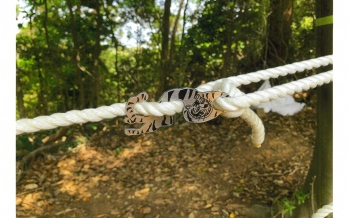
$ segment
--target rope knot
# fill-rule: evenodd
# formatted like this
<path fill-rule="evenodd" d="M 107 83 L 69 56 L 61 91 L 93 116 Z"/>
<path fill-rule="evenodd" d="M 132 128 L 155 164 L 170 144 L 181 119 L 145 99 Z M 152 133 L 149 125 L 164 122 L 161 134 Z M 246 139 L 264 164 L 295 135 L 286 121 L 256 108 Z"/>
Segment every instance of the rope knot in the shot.
<path fill-rule="evenodd" d="M 222 115 L 223 116 L 228 118 L 232 118 L 241 116 L 247 108 L 245 107 L 236 107 L 229 104 L 222 97 L 218 97 L 213 103 L 214 108 L 225 111 Z M 223 79 L 221 85 L 221 90 L 229 95 L 229 97 L 233 97 L 242 96 L 246 94 L 244 93 L 237 88 L 235 84 L 228 79 Z"/>
<path fill-rule="evenodd" d="M 213 102 L 213 106 L 219 110 L 226 111 L 222 115 L 227 118 L 233 118 L 240 117 L 248 123 L 252 128 L 252 133 L 251 137 L 254 147 L 260 147 L 264 140 L 265 134 L 264 127 L 260 118 L 248 107 L 244 104 L 241 104 L 239 100 L 238 101 L 238 107 L 228 103 L 225 98 L 219 97 Z M 223 79 L 221 84 L 221 88 L 222 92 L 227 93 L 232 100 L 232 97 L 244 96 L 245 94 L 237 88 L 238 84 L 228 79 Z"/>

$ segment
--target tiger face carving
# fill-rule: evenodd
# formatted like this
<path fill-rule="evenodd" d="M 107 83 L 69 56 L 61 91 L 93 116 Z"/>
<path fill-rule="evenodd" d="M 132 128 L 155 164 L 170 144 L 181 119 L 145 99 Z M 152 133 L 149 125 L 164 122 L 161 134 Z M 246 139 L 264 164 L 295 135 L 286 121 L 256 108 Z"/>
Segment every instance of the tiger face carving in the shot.
<path fill-rule="evenodd" d="M 219 115 L 225 111 L 219 111 L 214 108 L 212 104 L 214 100 L 218 97 L 228 97 L 228 94 L 221 92 L 216 91 L 212 92 L 200 92 L 195 89 L 189 88 L 184 88 L 182 89 L 175 89 L 169 90 L 163 94 L 159 101 L 160 102 L 168 102 L 174 100 L 182 100 L 184 104 L 183 114 L 186 121 L 194 123 L 202 123 L 210 120 L 215 118 Z M 130 98 L 126 104 L 126 112 L 127 118 L 125 118 L 125 122 L 130 124 L 135 123 L 143 123 L 143 125 L 136 129 L 132 128 L 125 129 L 125 133 L 128 135 L 137 135 L 156 131 L 158 128 L 172 125 L 174 122 L 174 116 L 164 115 L 166 116 L 146 116 L 138 115 L 134 113 L 134 107 L 136 103 L 148 100 L 148 95 L 145 91 L 135 96 Z"/>
<path fill-rule="evenodd" d="M 194 98 L 195 100 L 192 105 L 185 105 L 184 115 L 188 118 L 194 120 L 192 119 L 199 120 L 205 120 L 212 112 L 213 111 L 212 102 L 211 102 L 207 99 L 206 99 L 199 94 L 197 94 Z"/>

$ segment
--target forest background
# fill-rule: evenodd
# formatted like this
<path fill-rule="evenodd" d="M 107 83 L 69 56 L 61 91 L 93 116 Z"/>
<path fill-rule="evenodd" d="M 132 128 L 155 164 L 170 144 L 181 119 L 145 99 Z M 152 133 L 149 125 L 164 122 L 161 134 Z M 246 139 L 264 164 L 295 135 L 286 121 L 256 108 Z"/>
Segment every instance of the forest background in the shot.
<path fill-rule="evenodd" d="M 164 80 L 169 88 L 188 86 L 196 87 L 200 83 L 223 77 L 225 71 L 230 75 L 236 75 L 279 65 L 271 62 L 287 63 L 311 58 L 315 56 L 314 36 L 315 20 L 313 1 L 282 1 L 292 3 L 291 10 L 284 14 L 283 7 L 279 9 L 275 1 L 256 2 L 252 1 L 230 2 L 204 1 L 199 2 L 191 1 L 182 3 L 182 10 L 179 10 L 180 2 L 170 2 L 170 12 L 164 9 L 169 8 L 169 1 L 163 2 L 146 3 L 137 1 L 129 2 L 99 1 L 99 12 L 91 1 L 72 2 L 60 1 L 25 1 L 26 8 L 17 7 L 17 17 L 24 13 L 29 22 L 18 25 L 19 29 L 16 39 L 16 69 L 16 119 L 67 111 L 73 109 L 81 109 L 96 105 L 108 105 L 118 102 L 122 102 L 138 92 L 138 88 L 150 92 L 152 98 L 157 99 L 161 96 L 156 93 Z M 123 29 L 127 21 L 139 24 L 140 28 L 135 32 Z M 135 39 L 137 43 L 132 47 L 121 42 L 122 35 Z M 288 25 L 272 16 L 282 13 L 288 21 Z M 147 39 L 136 32 L 152 29 Z M 171 63 L 172 67 L 164 77 L 164 63 Z M 88 100 L 93 98 L 97 87 L 100 101 Z M 170 50 L 174 38 L 174 41 L 172 62 L 170 62 Z M 286 32 L 288 37 L 277 39 L 281 32 Z M 346 32 L 342 30 L 342 34 L 336 38 L 346 39 Z M 345 40 L 334 40 L 342 44 L 337 50 L 344 47 Z M 228 8 L 235 12 L 229 19 Z M 168 34 L 163 35 L 167 28 L 162 27 L 168 23 Z M 339 136 L 342 132 L 339 127 L 335 132 Z M 139 82 L 131 79 L 138 74 Z M 232 39 L 230 49 L 226 49 L 230 39 Z M 235 11 L 230 5 L 244 10 Z M 338 21 L 342 20 L 345 16 L 337 16 Z M 280 47 L 285 53 L 277 53 Z M 287 82 L 275 80 L 276 84 Z M 274 24 L 281 27 L 273 30 Z M 92 74 L 94 69 L 98 70 L 96 75 Z M 235 70 L 224 71 L 230 67 Z M 163 42 L 168 44 L 162 49 Z M 279 40 L 282 44 L 273 44 Z M 342 87 L 337 83 L 338 91 Z M 154 14 L 147 14 L 150 9 Z M 189 5 L 195 6 L 191 11 Z M 341 60 L 345 63 L 345 55 Z M 233 57 L 227 60 L 223 57 Z M 169 71 L 174 68 L 178 71 Z M 338 6 L 338 10 L 344 6 Z M 76 37 L 72 37 L 75 31 Z M 336 169 L 340 169 L 339 163 Z M 220 57 L 215 59 L 216 54 Z M 176 29 L 174 37 L 173 30 Z"/>
<path fill-rule="evenodd" d="M 195 87 L 205 82 L 286 64 L 315 57 L 315 11 L 314 0 L 239 0 L 235 1 L 219 0 L 176 0 L 154 1 L 132 0 L 119 1 L 109 0 L 24 0 L 21 7 L 17 4 L 17 14 L 24 22 L 18 24 L 19 31 L 16 37 L 16 119 L 28 118 L 76 109 L 94 108 L 103 105 L 109 105 L 119 102 L 124 102 L 130 97 L 142 91 L 148 91 L 151 100 L 156 101 L 164 91 L 172 88 Z M 295 79 L 296 75 L 272 81 L 274 85 Z M 254 90 L 261 84 L 255 84 L 247 90 Z M 305 74 L 315 73 L 310 71 Z"/>

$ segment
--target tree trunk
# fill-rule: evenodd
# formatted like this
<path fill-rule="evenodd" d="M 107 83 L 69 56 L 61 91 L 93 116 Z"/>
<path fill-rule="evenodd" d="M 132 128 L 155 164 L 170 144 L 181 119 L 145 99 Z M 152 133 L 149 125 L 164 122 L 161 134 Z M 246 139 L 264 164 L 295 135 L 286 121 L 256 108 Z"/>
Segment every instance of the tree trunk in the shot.
<path fill-rule="evenodd" d="M 308 175 L 304 184 L 303 191 L 306 193 L 311 193 L 311 188 L 310 184 L 315 176 L 315 180 L 313 186 L 313 203 L 314 211 L 312 211 L 312 206 L 311 201 L 309 201 L 298 208 L 297 209 L 296 217 L 309 217 L 320 208 L 325 205 L 333 202 L 333 143 L 332 145 L 333 137 L 333 83 L 331 83 L 317 88 L 317 127 L 316 144 L 314 150 L 313 157 Z M 316 27 L 317 40 L 316 45 L 316 57 L 334 54 L 333 53 L 333 24 L 321 26 Z M 333 2 L 326 0 L 316 0 L 316 17 L 319 18 L 333 14 Z M 322 67 L 322 72 L 328 71 L 331 66 L 327 69 Z M 333 213 L 326 217 L 333 217 Z"/>
<path fill-rule="evenodd" d="M 72 101 L 69 100 L 70 98 L 68 89 L 67 84 L 68 83 L 63 83 L 63 86 L 65 98 L 64 97 L 65 101 L 62 103 L 66 106 L 63 106 L 67 109 L 64 111 L 66 111 L 71 108 L 73 108 L 73 104 Z"/>
<path fill-rule="evenodd" d="M 233 40 L 233 32 L 234 18 L 236 14 L 234 10 L 234 3 L 232 2 L 233 3 L 228 2 L 230 9 L 226 14 L 226 40 L 225 44 L 226 48 L 223 52 L 223 66 L 222 73 L 221 77 L 227 78 L 232 72 L 232 64 L 233 54 L 231 46 L 232 46 Z M 237 42 L 236 45 L 236 49 L 238 45 L 238 43 Z"/>
<path fill-rule="evenodd" d="M 171 65 L 172 65 L 174 57 L 175 51 L 175 44 L 176 32 L 177 30 L 180 17 L 182 8 L 183 6 L 184 0 L 181 0 L 180 3 L 178 11 L 173 28 L 171 37 L 170 54 L 170 61 L 169 61 Z"/>
<path fill-rule="evenodd" d="M 185 33 L 186 19 L 186 12 L 188 7 L 189 1 L 190 0 L 186 0 L 186 3 L 184 8 L 183 17 L 183 24 L 182 29 L 181 44 L 181 48 L 183 48 L 184 40 Z"/>
<path fill-rule="evenodd" d="M 40 109 L 40 114 L 42 115 L 46 115 L 47 113 L 47 101 L 45 96 L 46 96 L 45 92 L 44 83 L 42 72 L 42 69 L 41 64 L 39 59 L 38 62 L 38 69 L 39 87 L 39 100 L 38 105 Z"/>
<path fill-rule="evenodd" d="M 168 51 L 169 39 L 170 19 L 170 14 L 171 0 L 165 0 L 164 7 L 164 12 L 162 22 L 162 27 L 161 31 L 162 33 L 161 54 L 161 61 L 160 80 L 160 84 L 157 95 L 160 97 L 163 92 L 165 91 L 166 87 L 166 79 L 168 71 L 169 56 Z"/>
<path fill-rule="evenodd" d="M 35 56 L 35 62 L 36 66 L 35 68 L 37 69 L 39 82 L 39 91 L 38 96 L 39 100 L 37 106 L 38 110 L 41 115 L 46 115 L 47 113 L 47 102 L 45 97 L 45 93 L 44 84 L 42 73 L 42 66 L 41 61 L 42 61 L 39 55 L 37 53 Z M 31 39 L 32 45 L 35 49 L 36 45 L 36 44 L 32 34 L 31 35 Z M 32 24 L 30 20 L 29 24 L 30 26 L 30 30 L 32 30 Z"/>
<path fill-rule="evenodd" d="M 268 42 L 267 47 L 265 47 L 267 54 L 267 67 L 275 67 L 286 64 L 288 59 L 289 47 L 289 42 L 291 38 L 292 11 L 293 5 L 293 0 L 271 0 L 271 4 L 270 2 L 272 12 L 269 18 Z"/>
<path fill-rule="evenodd" d="M 117 102 L 121 102 L 121 76 L 119 71 L 118 73 L 118 51 L 119 43 L 114 33 L 115 27 L 113 24 L 113 22 L 110 17 L 110 13 L 107 4 L 107 7 L 104 7 L 104 9 L 107 18 L 109 22 L 109 28 L 111 36 L 112 41 L 115 49 L 116 54 L 115 55 L 115 59 L 114 64 L 116 76 L 116 81 L 118 81 L 117 86 L 117 95 L 118 97 Z M 104 4 L 102 5 L 104 6 Z"/>
<path fill-rule="evenodd" d="M 48 16 L 48 7 L 47 0 L 44 0 L 45 10 L 45 16 L 43 22 L 44 29 L 45 33 L 45 37 L 47 46 L 47 55 L 49 56 L 51 60 L 50 65 L 51 66 L 50 69 L 55 75 L 57 84 L 58 93 L 59 93 L 61 97 L 61 101 L 60 103 L 57 99 L 56 102 L 57 102 L 56 105 L 56 111 L 62 111 L 62 109 L 65 113 L 66 109 L 65 104 L 63 103 L 65 100 L 61 86 L 61 80 L 59 77 L 58 70 L 59 72 L 59 66 L 57 66 L 57 62 L 55 60 L 56 56 L 52 56 L 53 53 L 50 44 L 49 35 L 47 26 Z M 53 95 L 56 96 L 58 95 Z"/>
<path fill-rule="evenodd" d="M 96 3 L 96 9 L 95 7 L 96 13 L 96 25 L 95 38 L 95 42 L 93 56 L 93 62 L 94 88 L 93 92 L 95 96 L 94 97 L 91 107 L 98 107 L 100 104 L 100 83 L 99 64 L 99 57 L 101 52 L 100 39 L 102 20 L 102 18 L 100 12 L 100 0 L 97 0 Z"/>
<path fill-rule="evenodd" d="M 22 85 L 20 79 L 20 71 L 17 67 L 16 76 L 16 94 L 17 106 L 19 113 L 20 119 L 25 117 L 25 108 L 23 98 L 23 94 Z"/>
<path fill-rule="evenodd" d="M 71 28 L 72 37 L 73 41 L 74 53 L 74 57 L 72 58 L 75 72 L 73 88 L 73 98 L 74 100 L 73 105 L 73 109 L 76 109 L 76 100 L 79 99 L 79 107 L 77 108 L 84 108 L 85 103 L 84 90 L 84 82 L 82 78 L 80 67 L 80 57 L 79 46 L 79 42 L 76 24 L 75 19 L 75 15 L 73 11 L 73 6 L 71 0 L 67 0 L 68 9 L 69 9 Z M 79 94 L 80 95 L 77 94 L 75 86 L 77 83 Z M 77 5 L 77 7 L 76 11 L 80 13 L 80 6 Z"/>

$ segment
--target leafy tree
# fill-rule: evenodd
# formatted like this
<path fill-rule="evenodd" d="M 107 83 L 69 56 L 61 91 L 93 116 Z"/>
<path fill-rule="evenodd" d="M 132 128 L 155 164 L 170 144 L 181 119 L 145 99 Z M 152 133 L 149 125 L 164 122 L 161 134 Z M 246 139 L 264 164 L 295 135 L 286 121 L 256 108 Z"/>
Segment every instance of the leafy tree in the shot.
<path fill-rule="evenodd" d="M 190 80 L 194 81 L 194 84 L 198 84 L 203 80 L 209 80 L 236 75 L 260 68 L 258 64 L 261 60 L 261 51 L 264 41 L 266 24 L 263 22 L 267 10 L 266 2 L 262 4 L 252 1 L 237 1 L 233 2 L 227 1 L 207 1 L 202 12 L 198 20 L 198 24 L 189 29 L 186 38 L 185 46 L 188 51 L 189 62 L 187 68 L 187 74 L 190 74 Z"/>
<path fill-rule="evenodd" d="M 296 217 L 307 216 L 311 216 L 319 208 L 332 202 L 333 202 L 333 83 L 321 86 L 317 90 L 317 127 L 316 142 L 314 150 L 313 157 L 307 177 L 303 187 L 305 192 L 312 193 L 312 200 L 298 208 L 298 212 Z M 317 38 L 316 45 L 317 43 L 316 52 L 317 56 L 329 55 L 333 53 L 333 24 L 316 27 Z M 318 18 L 332 15 L 333 11 L 333 1 L 317 0 L 316 3 L 316 14 Z M 328 217 L 334 217 L 331 213 Z M 327 70 L 323 68 L 322 71 Z"/>

